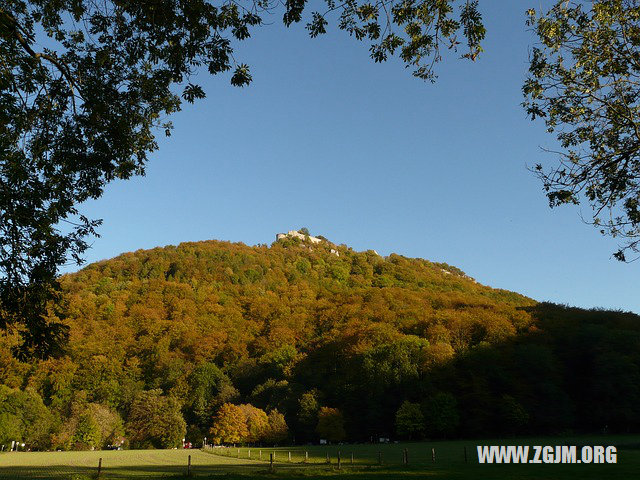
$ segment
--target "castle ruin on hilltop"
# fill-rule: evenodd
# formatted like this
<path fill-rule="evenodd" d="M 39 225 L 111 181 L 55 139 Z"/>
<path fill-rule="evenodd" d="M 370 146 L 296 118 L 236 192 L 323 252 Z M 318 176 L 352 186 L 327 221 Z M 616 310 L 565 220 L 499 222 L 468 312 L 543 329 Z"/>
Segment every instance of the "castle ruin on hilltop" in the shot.
<path fill-rule="evenodd" d="M 305 240 L 309 241 L 314 244 L 322 242 L 322 239 L 310 235 L 306 235 L 295 230 L 293 230 L 286 233 L 280 233 L 276 234 L 276 241 L 279 240 L 284 239 L 288 237 L 300 238 L 301 240 Z"/>
<path fill-rule="evenodd" d="M 307 241 L 313 244 L 317 244 L 322 242 L 324 239 L 326 242 L 326 239 L 312 236 L 301 232 L 296 230 L 293 230 L 286 233 L 280 233 L 276 234 L 276 242 L 282 239 L 291 238 L 298 238 L 303 241 Z M 339 251 L 331 247 L 330 253 L 336 256 L 340 256 Z M 333 245 L 330 241 L 328 245 Z M 311 247 L 308 248 L 312 251 Z"/>

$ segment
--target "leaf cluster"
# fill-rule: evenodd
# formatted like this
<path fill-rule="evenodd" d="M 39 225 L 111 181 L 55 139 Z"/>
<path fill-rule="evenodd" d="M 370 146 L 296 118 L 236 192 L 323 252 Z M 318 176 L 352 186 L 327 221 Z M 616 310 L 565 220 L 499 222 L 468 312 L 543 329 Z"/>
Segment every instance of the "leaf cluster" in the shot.
<path fill-rule="evenodd" d="M 640 104 L 640 4 L 632 0 L 601 0 L 592 2 L 573 2 L 559 1 L 547 12 L 542 14 L 530 9 L 528 22 L 539 40 L 539 45 L 532 50 L 528 77 L 523 88 L 526 99 L 524 105 L 530 118 L 543 118 L 549 132 L 555 132 L 559 144 L 558 163 L 548 168 L 536 164 L 534 171 L 541 179 L 551 206 L 587 202 L 592 209 L 591 222 L 604 234 L 619 238 L 622 242 L 614 257 L 624 261 L 628 252 L 637 252 L 640 233 L 640 162 Z"/>

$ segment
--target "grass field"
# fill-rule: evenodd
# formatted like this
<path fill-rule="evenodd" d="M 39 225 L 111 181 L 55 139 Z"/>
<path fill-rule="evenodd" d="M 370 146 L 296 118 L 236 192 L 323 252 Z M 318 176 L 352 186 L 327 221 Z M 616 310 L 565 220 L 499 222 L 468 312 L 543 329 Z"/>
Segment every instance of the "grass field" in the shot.
<path fill-rule="evenodd" d="M 434 479 L 521 479 L 525 480 L 566 479 L 584 480 L 636 478 L 640 476 L 640 436 L 626 436 L 554 437 L 498 440 L 433 442 L 375 445 L 353 445 L 264 448 L 232 448 L 200 450 L 97 451 L 91 452 L 17 452 L 0 454 L 0 479 L 84 480 L 96 477 L 98 462 L 102 457 L 102 478 L 147 480 L 165 478 L 186 478 L 188 456 L 191 455 L 192 476 L 196 478 L 223 477 L 229 479 L 272 479 L 276 478 L 335 479 L 348 477 L 357 480 Z M 477 463 L 476 445 L 494 445 L 499 444 L 530 445 L 616 445 L 618 449 L 618 464 L 588 465 L 537 464 L 533 465 L 481 465 Z M 275 454 L 275 472 L 269 472 L 269 455 Z M 404 466 L 402 453 L 405 448 L 408 452 L 409 464 Z M 337 452 L 341 453 L 341 470 L 337 468 Z M 432 460 L 432 449 L 435 449 L 436 461 Z M 464 456 L 465 445 L 467 449 L 467 463 Z"/>

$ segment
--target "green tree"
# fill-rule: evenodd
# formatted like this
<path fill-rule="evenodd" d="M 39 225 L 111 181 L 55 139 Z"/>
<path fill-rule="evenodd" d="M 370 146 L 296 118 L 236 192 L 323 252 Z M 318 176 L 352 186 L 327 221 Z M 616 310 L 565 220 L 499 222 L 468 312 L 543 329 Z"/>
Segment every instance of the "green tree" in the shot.
<path fill-rule="evenodd" d="M 5 445 L 9 444 L 12 440 L 18 440 L 27 444 L 28 448 L 37 449 L 43 449 L 49 447 L 52 422 L 52 416 L 44 404 L 40 396 L 31 387 L 24 390 L 12 389 L 0 384 L 0 437 Z"/>
<path fill-rule="evenodd" d="M 107 406 L 95 403 L 88 404 L 88 410 L 99 431 L 100 437 L 100 441 L 98 447 L 103 448 L 110 444 L 112 444 L 119 438 L 124 436 L 124 425 L 122 419 L 118 413 Z"/>
<path fill-rule="evenodd" d="M 526 99 L 524 105 L 531 118 L 543 118 L 549 131 L 556 132 L 560 146 L 557 163 L 547 168 L 538 163 L 534 170 L 542 181 L 551 206 L 587 202 L 592 208 L 592 223 L 604 234 L 621 239 L 623 243 L 613 256 L 624 261 L 628 252 L 639 252 L 640 236 L 640 87 L 638 80 L 640 72 L 640 4 L 634 0 L 606 0 L 569 2 L 561 0 L 546 12 L 529 11 L 529 21 L 541 43 L 532 50 L 528 78 L 523 89 Z"/>
<path fill-rule="evenodd" d="M 429 398 L 426 403 L 425 416 L 427 432 L 435 436 L 447 437 L 454 434 L 460 422 L 460 419 L 457 406 L 457 402 L 454 396 L 446 392 L 438 392 Z"/>
<path fill-rule="evenodd" d="M 56 269 L 69 261 L 82 262 L 82 255 L 101 221 L 86 218 L 78 208 L 83 201 L 101 196 L 106 185 L 114 179 L 125 179 L 144 173 L 149 153 L 158 148 L 155 136 L 159 130 L 169 135 L 172 127 L 164 118 L 180 109 L 182 101 L 193 102 L 206 96 L 202 86 L 192 82 L 200 66 L 213 75 L 232 70 L 231 85 L 246 86 L 252 78 L 247 64 L 236 62 L 233 52 L 236 42 L 250 38 L 251 32 L 283 4 L 277 0 L 212 3 L 206 0 L 192 0 L 187 2 L 89 1 L 12 0 L 0 6 L 0 252 L 0 327 L 21 323 L 24 327 L 21 354 L 46 356 L 57 352 L 67 333 L 62 322 L 47 318 L 47 304 L 56 301 Z M 440 60 L 447 47 L 456 47 L 459 38 L 466 38 L 468 52 L 462 56 L 473 60 L 480 52 L 485 30 L 475 1 L 440 0 L 394 1 L 387 3 L 346 2 L 337 4 L 327 0 L 325 9 L 309 13 L 307 27 L 312 38 L 324 33 L 332 13 L 338 15 L 338 27 L 357 39 L 370 41 L 370 56 L 378 63 L 397 53 L 418 78 L 435 79 L 432 65 Z M 283 22 L 286 26 L 302 21 L 306 3 L 302 0 L 284 2 Z"/>
<path fill-rule="evenodd" d="M 211 420 L 218 408 L 225 403 L 232 401 L 237 397 L 238 393 L 231 381 L 214 363 L 206 362 L 195 368 L 189 379 L 190 391 L 188 395 L 187 404 L 190 415 L 189 419 L 189 423 L 195 423 L 202 429 L 209 428 Z"/>
<path fill-rule="evenodd" d="M 277 381 L 271 378 L 269 378 L 263 383 L 255 387 L 251 394 L 251 401 L 262 408 L 269 410 L 284 406 L 290 393 L 289 383 L 285 380 Z"/>
<path fill-rule="evenodd" d="M 343 441 L 346 437 L 346 432 L 344 426 L 344 419 L 341 411 L 337 408 L 321 407 L 318 413 L 318 423 L 316 429 L 316 431 L 321 438 L 326 439 L 332 442 L 338 442 Z"/>
<path fill-rule="evenodd" d="M 506 432 L 512 434 L 520 433 L 522 428 L 529 422 L 529 414 L 523 405 L 510 395 L 503 395 L 500 403 L 499 404 L 499 423 Z"/>
<path fill-rule="evenodd" d="M 86 412 L 79 418 L 74 435 L 72 440 L 73 446 L 75 450 L 92 450 L 100 446 L 102 438 L 99 426 L 91 413 Z"/>
<path fill-rule="evenodd" d="M 420 404 L 407 401 L 404 401 L 397 411 L 395 421 L 397 433 L 402 436 L 411 439 L 418 437 L 424 432 L 425 424 L 425 420 Z"/>
<path fill-rule="evenodd" d="M 7 446 L 7 445 L 11 445 L 11 442 L 23 438 L 23 429 L 21 419 L 19 416 L 13 413 L 3 412 L 0 415 L 0 444 Z"/>
<path fill-rule="evenodd" d="M 299 433 L 306 439 L 312 439 L 314 429 L 318 422 L 318 412 L 320 408 L 318 400 L 318 391 L 314 389 L 310 391 L 302 394 L 298 402 L 298 410 L 297 417 Z"/>
<path fill-rule="evenodd" d="M 127 421 L 126 428 L 131 444 L 134 448 L 170 448 L 179 446 L 186 433 L 186 424 L 181 413 L 180 405 L 174 397 L 165 397 L 160 389 L 140 392 L 131 405 Z"/>

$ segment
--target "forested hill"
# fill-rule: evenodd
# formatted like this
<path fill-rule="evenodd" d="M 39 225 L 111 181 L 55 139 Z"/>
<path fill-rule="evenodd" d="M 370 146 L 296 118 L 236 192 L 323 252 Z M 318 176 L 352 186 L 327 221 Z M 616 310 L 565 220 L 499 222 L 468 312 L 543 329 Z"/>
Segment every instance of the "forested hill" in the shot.
<path fill-rule="evenodd" d="M 64 312 L 71 331 L 67 354 L 61 358 L 23 364 L 10 357 L 11 335 L 0 338 L 0 415 L 13 420 L 0 425 L 0 444 L 19 436 L 38 448 L 80 448 L 103 445 L 120 436 L 133 446 L 171 446 L 188 431 L 188 437 L 197 442 L 207 435 L 218 435 L 236 405 L 244 405 L 244 418 L 257 418 L 246 409 L 270 414 L 268 420 L 288 424 L 268 439 L 310 441 L 326 436 L 335 440 L 368 440 L 373 437 L 430 437 L 637 429 L 640 424 L 640 318 L 630 313 L 580 310 L 536 302 L 516 293 L 482 286 L 455 267 L 393 254 L 384 258 L 372 251 L 360 252 L 325 241 L 317 243 L 287 236 L 268 247 L 208 241 L 135 252 L 97 263 L 61 279 L 65 297 Z M 257 441 L 262 438 L 253 431 L 234 441 Z"/>

